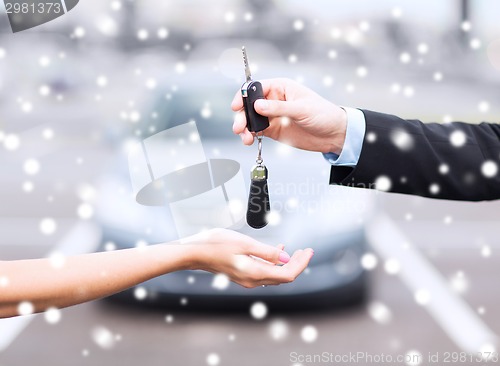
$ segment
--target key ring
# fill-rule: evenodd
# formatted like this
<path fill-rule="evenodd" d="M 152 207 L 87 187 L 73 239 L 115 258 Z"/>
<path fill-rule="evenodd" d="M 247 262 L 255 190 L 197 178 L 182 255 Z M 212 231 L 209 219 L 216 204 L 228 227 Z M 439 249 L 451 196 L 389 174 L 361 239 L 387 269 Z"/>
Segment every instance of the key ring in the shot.
<path fill-rule="evenodd" d="M 256 134 L 256 135 L 258 142 L 258 156 L 256 160 L 256 162 L 259 166 L 260 165 L 263 163 L 262 155 L 261 157 L 262 147 L 262 140 L 264 136 L 264 135 L 263 131 L 262 134 L 260 136 Z"/>

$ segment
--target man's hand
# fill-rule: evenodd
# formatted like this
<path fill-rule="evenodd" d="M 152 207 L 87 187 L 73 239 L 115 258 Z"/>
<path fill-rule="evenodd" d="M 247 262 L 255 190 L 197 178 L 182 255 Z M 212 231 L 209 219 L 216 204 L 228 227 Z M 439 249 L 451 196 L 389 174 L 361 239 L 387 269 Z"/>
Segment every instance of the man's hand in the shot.
<path fill-rule="evenodd" d="M 254 105 L 256 112 L 269 118 L 270 126 L 264 131 L 264 135 L 297 148 L 325 153 L 330 152 L 340 154 L 344 143 L 347 124 L 346 112 L 338 106 L 328 101 L 306 87 L 290 79 L 269 79 L 261 81 L 263 88 L 265 99 L 257 100 Z M 255 136 L 246 127 L 246 119 L 243 107 L 241 92 L 237 91 L 231 106 L 236 113 L 233 128 L 233 132 L 240 135 L 245 145 L 252 145 Z"/>

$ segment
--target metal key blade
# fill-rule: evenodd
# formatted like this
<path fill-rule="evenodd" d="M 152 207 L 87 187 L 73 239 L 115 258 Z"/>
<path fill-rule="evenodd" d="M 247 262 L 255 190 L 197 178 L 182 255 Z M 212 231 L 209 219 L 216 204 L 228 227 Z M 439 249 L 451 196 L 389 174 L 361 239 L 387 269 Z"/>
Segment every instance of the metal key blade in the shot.
<path fill-rule="evenodd" d="M 245 74 L 247 83 L 248 82 L 252 80 L 251 72 L 250 69 L 247 55 L 245 47 L 243 46 L 242 48 L 243 58 L 245 69 Z"/>

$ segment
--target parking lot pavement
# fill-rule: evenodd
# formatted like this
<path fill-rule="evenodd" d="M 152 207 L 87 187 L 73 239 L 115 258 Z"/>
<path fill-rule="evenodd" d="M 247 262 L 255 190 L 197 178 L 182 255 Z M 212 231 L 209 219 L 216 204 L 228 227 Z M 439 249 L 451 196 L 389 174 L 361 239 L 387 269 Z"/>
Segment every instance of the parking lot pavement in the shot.
<path fill-rule="evenodd" d="M 388 275 L 381 264 L 371 273 L 371 293 L 369 302 L 362 306 L 332 311 L 291 314 L 269 314 L 264 320 L 255 320 L 248 314 L 212 314 L 172 311 L 166 309 L 132 308 L 104 301 L 98 301 L 63 310 L 61 322 L 49 325 L 42 315 L 38 315 L 0 355 L 0 365 L 29 365 L 36 361 L 36 365 L 136 365 L 141 363 L 149 365 L 209 365 L 218 360 L 220 365 L 286 365 L 299 364 L 299 357 L 325 353 L 337 355 L 362 352 L 365 357 L 387 355 L 404 355 L 408 352 L 418 351 L 425 357 L 430 353 L 446 356 L 445 352 L 461 352 L 423 307 L 415 302 L 414 295 L 400 280 L 397 275 Z M 493 247 L 490 256 L 481 256 L 474 245 L 460 245 L 453 249 L 448 246 L 432 251 L 423 236 L 409 232 L 408 238 L 422 249 L 423 253 L 445 278 L 451 279 L 460 271 L 466 280 L 457 289 L 482 322 L 494 331 L 498 331 L 500 327 L 497 305 L 499 300 L 498 291 L 493 291 L 495 273 L 500 263 L 500 258 Z M 368 314 L 367 305 L 374 302 L 384 305 L 390 316 Z M 13 257 L 21 255 L 19 247 L 3 246 L 3 252 Z M 475 237 L 470 225 L 461 234 L 464 242 Z M 40 248 L 24 247 L 23 252 L 41 252 Z M 309 325 L 317 329 L 317 337 L 313 342 L 314 334 Z M 365 359 L 356 364 L 371 364 Z M 94 332 L 101 328 L 101 338 Z M 459 232 L 462 225 L 455 223 Z"/>

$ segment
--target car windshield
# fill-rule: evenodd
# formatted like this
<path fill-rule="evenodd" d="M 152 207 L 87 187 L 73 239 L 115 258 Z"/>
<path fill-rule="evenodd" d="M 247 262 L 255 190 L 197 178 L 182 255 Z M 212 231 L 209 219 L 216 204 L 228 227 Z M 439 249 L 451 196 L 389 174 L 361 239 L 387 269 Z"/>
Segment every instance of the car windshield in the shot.
<path fill-rule="evenodd" d="M 145 137 L 150 136 L 159 131 L 183 124 L 192 120 L 196 122 L 201 139 L 224 139 L 235 138 L 232 132 L 233 114 L 230 107 L 231 101 L 234 95 L 232 91 L 223 90 L 219 92 L 209 93 L 202 93 L 196 89 L 188 91 L 178 91 L 169 93 L 165 93 L 157 97 L 151 108 L 146 115 L 150 116 L 149 120 L 146 120 L 141 129 L 141 135 Z"/>

